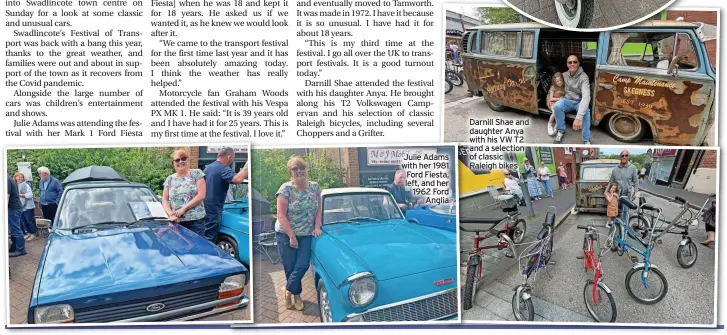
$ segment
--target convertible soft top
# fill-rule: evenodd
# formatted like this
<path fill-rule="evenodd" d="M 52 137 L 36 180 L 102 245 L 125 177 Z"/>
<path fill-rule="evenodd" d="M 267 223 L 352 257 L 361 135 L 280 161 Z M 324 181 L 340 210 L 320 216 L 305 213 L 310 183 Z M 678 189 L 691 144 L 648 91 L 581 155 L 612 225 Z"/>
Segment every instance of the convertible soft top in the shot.
<path fill-rule="evenodd" d="M 66 184 L 82 182 L 101 181 L 129 181 L 123 176 L 110 167 L 106 166 L 99 166 L 93 165 L 76 170 L 66 177 L 62 183 Z"/>

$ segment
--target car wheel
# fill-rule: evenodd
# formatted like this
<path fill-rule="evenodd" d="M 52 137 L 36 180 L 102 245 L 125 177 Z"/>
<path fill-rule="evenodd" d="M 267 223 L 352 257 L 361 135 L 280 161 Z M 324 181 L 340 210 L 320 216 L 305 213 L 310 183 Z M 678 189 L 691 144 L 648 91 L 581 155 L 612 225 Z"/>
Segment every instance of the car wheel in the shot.
<path fill-rule="evenodd" d="M 226 236 L 220 236 L 218 239 L 217 246 L 223 251 L 234 258 L 239 260 L 239 251 L 237 243 L 232 239 Z"/>
<path fill-rule="evenodd" d="M 495 103 L 485 99 L 486 104 L 490 107 L 489 108 L 496 112 L 504 112 L 506 111 L 506 107 L 503 105 L 497 104 Z"/>
<path fill-rule="evenodd" d="M 643 136 L 645 134 L 646 128 L 639 118 L 629 115 L 621 113 L 615 113 L 608 119 L 607 128 L 608 132 L 616 139 L 622 142 L 631 143 L 639 141 Z"/>
<path fill-rule="evenodd" d="M 589 28 L 594 14 L 595 7 L 594 0 L 567 0 L 562 4 L 555 0 L 555 5 L 558 18 L 562 26 L 568 28 Z"/>
<path fill-rule="evenodd" d="M 328 294 L 324 283 L 321 278 L 318 282 L 317 294 L 320 317 L 321 322 L 325 323 L 329 323 L 333 322 L 330 302 Z"/>

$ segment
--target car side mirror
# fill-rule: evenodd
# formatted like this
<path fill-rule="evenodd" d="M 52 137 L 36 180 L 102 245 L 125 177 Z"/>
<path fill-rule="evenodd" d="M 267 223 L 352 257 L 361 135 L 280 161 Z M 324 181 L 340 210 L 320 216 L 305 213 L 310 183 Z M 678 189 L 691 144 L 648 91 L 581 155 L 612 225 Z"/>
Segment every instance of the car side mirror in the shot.
<path fill-rule="evenodd" d="M 671 75 L 675 77 L 677 76 L 678 72 L 678 64 L 681 60 L 681 56 L 674 56 L 671 61 L 667 71 L 667 74 Z"/>

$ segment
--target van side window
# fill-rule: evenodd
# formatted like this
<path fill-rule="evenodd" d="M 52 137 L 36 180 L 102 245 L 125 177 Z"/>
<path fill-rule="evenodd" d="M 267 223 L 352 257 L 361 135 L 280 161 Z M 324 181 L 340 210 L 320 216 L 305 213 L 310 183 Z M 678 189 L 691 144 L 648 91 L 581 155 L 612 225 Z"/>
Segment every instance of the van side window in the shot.
<path fill-rule="evenodd" d="M 521 45 L 520 58 L 525 58 L 529 59 L 533 57 L 534 41 L 534 32 L 522 32 L 521 41 Z"/>
<path fill-rule="evenodd" d="M 682 33 L 677 34 L 676 52 L 675 56 L 679 56 L 678 65 L 678 69 L 685 69 L 689 70 L 698 68 L 699 62 L 694 44 L 691 38 L 688 34 Z"/>
<path fill-rule="evenodd" d="M 668 69 L 669 65 L 675 56 L 682 56 L 679 65 L 679 69 L 692 69 L 696 68 L 698 63 L 693 43 L 688 35 L 682 33 L 678 34 L 667 32 L 612 32 L 609 45 L 609 53 L 607 61 L 609 65 L 652 68 L 663 69 Z M 674 53 L 675 45 L 678 49 L 677 54 Z M 682 42 L 675 43 L 675 39 Z"/>
<path fill-rule="evenodd" d="M 518 34 L 518 32 L 481 32 L 481 53 L 485 55 L 516 57 Z"/>

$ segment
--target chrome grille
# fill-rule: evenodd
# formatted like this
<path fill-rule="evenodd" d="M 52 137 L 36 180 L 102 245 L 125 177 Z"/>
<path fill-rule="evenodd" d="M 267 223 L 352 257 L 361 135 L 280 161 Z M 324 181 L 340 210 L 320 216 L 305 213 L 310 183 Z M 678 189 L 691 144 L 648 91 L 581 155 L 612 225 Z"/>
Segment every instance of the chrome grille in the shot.
<path fill-rule="evenodd" d="M 458 313 L 458 307 L 457 290 L 452 290 L 442 294 L 411 302 L 379 310 L 370 311 L 362 315 L 365 322 L 389 322 L 396 321 L 400 322 L 407 321 L 425 321 L 441 319 Z"/>
<path fill-rule="evenodd" d="M 216 300 L 219 287 L 216 285 L 176 293 L 172 294 L 145 299 L 140 299 L 117 303 L 84 308 L 75 310 L 75 323 L 101 323 L 110 322 L 151 315 L 163 312 L 167 312 Z M 146 310 L 147 306 L 154 303 L 161 303 L 166 306 L 161 310 L 156 312 L 150 312 Z M 191 312 L 193 314 L 205 312 L 205 310 Z"/>

